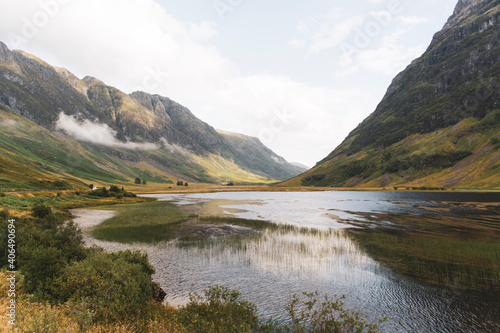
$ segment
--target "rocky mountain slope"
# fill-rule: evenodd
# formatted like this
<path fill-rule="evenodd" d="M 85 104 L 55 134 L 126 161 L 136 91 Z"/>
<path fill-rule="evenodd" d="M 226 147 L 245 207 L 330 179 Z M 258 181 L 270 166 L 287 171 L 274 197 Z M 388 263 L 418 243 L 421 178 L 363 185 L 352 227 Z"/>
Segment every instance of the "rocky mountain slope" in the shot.
<path fill-rule="evenodd" d="M 219 132 L 195 116 L 185 107 L 165 97 L 138 92 L 128 95 L 90 76 L 80 80 L 66 69 L 53 67 L 42 60 L 21 51 L 11 51 L 0 41 L 0 150 L 4 165 L 11 165 L 10 171 L 24 166 L 24 174 L 15 174 L 0 166 L 0 188 L 36 188 L 43 177 L 55 180 L 60 178 L 72 183 L 77 180 L 109 182 L 126 182 L 137 177 L 151 181 L 168 182 L 178 179 L 193 182 L 269 182 L 286 179 L 298 174 L 304 170 L 287 162 L 262 144 L 258 139 L 230 133 Z"/>
<path fill-rule="evenodd" d="M 349 134 L 341 145 L 309 171 L 283 184 L 285 185 L 346 186 L 373 187 L 396 186 L 405 187 L 484 188 L 495 189 L 500 187 L 500 0 L 460 0 L 453 14 L 440 32 L 436 33 L 426 52 L 395 77 L 386 94 L 374 112 Z"/>

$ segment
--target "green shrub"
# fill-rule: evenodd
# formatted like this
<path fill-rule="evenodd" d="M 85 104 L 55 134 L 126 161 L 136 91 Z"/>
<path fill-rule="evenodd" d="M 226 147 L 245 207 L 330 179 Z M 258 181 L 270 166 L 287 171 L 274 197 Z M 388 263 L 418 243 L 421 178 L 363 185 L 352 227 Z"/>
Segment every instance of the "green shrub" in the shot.
<path fill-rule="evenodd" d="M 124 250 L 124 251 L 114 252 L 110 254 L 113 260 L 120 259 L 124 260 L 130 263 L 139 265 L 144 273 L 148 274 L 150 276 L 156 272 L 154 268 L 149 261 L 147 253 L 143 253 L 139 251 Z"/>
<path fill-rule="evenodd" d="M 116 193 L 120 192 L 120 190 L 117 186 L 113 185 L 111 185 L 109 191 L 109 192 L 113 192 Z"/>
<path fill-rule="evenodd" d="M 111 197 L 111 196 L 119 198 L 128 197 L 138 197 L 134 193 L 128 192 L 113 185 L 113 187 L 112 185 L 108 191 L 105 187 L 94 190 L 88 193 L 89 196 L 100 197 Z"/>
<path fill-rule="evenodd" d="M 88 194 L 89 196 L 100 197 L 110 197 L 108 190 L 104 187 L 89 192 Z"/>
<path fill-rule="evenodd" d="M 108 254 L 101 251 L 93 251 L 83 260 L 66 266 L 54 283 L 54 292 L 58 300 L 63 301 L 80 302 L 85 301 L 98 319 L 118 319 L 137 312 L 144 308 L 151 301 L 152 293 L 151 275 L 146 272 L 144 264 L 132 262 L 140 257 L 133 254 L 127 253 Z"/>
<path fill-rule="evenodd" d="M 31 245 L 23 249 L 23 250 L 19 257 L 19 265 L 24 276 L 24 284 L 28 292 L 35 294 L 36 297 L 42 299 L 50 299 L 52 293 L 53 281 L 63 269 L 67 262 L 62 250 L 52 246 L 47 247 L 42 245 L 41 246 Z M 25 259 L 27 257 L 30 259 Z"/>
<path fill-rule="evenodd" d="M 21 229 L 17 232 L 18 244 L 18 264 L 25 278 L 24 283 L 29 293 L 34 293 L 37 297 L 50 300 L 52 292 L 52 283 L 54 279 L 69 262 L 85 259 L 86 251 L 83 245 L 82 233 L 72 221 L 65 224 L 58 222 L 53 215 L 49 215 L 42 219 L 42 224 L 31 221 L 18 221 Z"/>
<path fill-rule="evenodd" d="M 303 292 L 304 298 L 302 301 L 297 295 L 292 295 L 292 300 L 286 308 L 291 321 L 290 325 L 285 326 L 284 331 L 297 333 L 308 332 L 340 333 L 359 332 L 365 332 L 370 333 L 379 332 L 378 328 L 378 324 L 367 322 L 367 318 L 359 311 L 355 312 L 344 308 L 343 300 L 346 296 L 338 297 L 336 295 L 334 300 L 330 299 L 325 295 L 323 301 L 320 301 L 318 292 L 311 293 Z M 379 324 L 389 319 L 386 318 L 379 318 Z"/>
<path fill-rule="evenodd" d="M 124 191 L 123 196 L 126 197 L 137 197 L 137 195 L 131 192 Z"/>
<path fill-rule="evenodd" d="M 190 293 L 189 299 L 189 303 L 178 311 L 178 316 L 179 320 L 186 328 L 189 332 L 251 332 L 256 330 L 259 325 L 259 320 L 256 305 L 247 300 L 239 300 L 240 294 L 238 290 L 230 290 L 225 287 L 216 285 L 204 290 L 204 298 L 196 293 Z"/>
<path fill-rule="evenodd" d="M 42 203 L 40 203 L 33 206 L 33 208 L 31 210 L 32 216 L 42 219 L 45 218 L 51 214 L 52 214 L 52 212 L 51 207 Z"/>

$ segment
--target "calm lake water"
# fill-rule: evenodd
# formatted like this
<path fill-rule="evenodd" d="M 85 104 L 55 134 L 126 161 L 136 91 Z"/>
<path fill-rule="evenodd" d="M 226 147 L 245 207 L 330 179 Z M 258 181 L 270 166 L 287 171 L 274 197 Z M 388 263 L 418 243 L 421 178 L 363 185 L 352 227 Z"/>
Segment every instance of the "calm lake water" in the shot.
<path fill-rule="evenodd" d="M 268 220 L 272 222 L 319 229 L 317 233 L 279 232 L 266 231 L 258 236 L 250 236 L 238 241 L 214 239 L 201 246 L 179 247 L 175 242 L 159 245 L 160 259 L 156 258 L 157 272 L 155 276 L 167 293 L 167 302 L 174 304 L 185 304 L 189 291 L 202 292 L 204 288 L 216 284 L 240 290 L 245 297 L 256 303 L 261 314 L 279 319 L 285 316 L 285 307 L 294 293 L 317 291 L 321 294 L 346 295 L 345 305 L 352 309 L 361 309 L 373 320 L 383 315 L 391 319 L 380 327 L 391 332 L 500 332 L 500 292 L 481 293 L 426 285 L 401 276 L 378 264 L 344 233 L 346 227 L 358 226 L 362 223 L 375 227 L 384 223 L 391 227 L 391 216 L 418 216 L 431 222 L 436 215 L 463 219 L 466 224 L 486 224 L 494 230 L 500 230 L 500 219 L 494 206 L 487 214 L 467 206 L 466 202 L 495 203 L 500 202 L 500 193 L 434 193 L 412 192 L 243 192 L 228 193 L 161 195 L 148 195 L 162 200 L 175 201 L 183 210 L 200 214 L 225 214 L 243 218 Z M 417 227 L 408 223 L 405 228 Z M 499 239 L 497 232 L 490 236 Z"/>

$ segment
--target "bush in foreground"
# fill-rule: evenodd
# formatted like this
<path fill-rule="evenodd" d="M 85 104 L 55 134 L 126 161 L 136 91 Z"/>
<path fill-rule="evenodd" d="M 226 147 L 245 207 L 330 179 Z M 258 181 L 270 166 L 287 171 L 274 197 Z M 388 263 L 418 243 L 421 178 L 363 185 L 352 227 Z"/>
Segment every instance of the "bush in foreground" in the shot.
<path fill-rule="evenodd" d="M 189 303 L 178 311 L 178 317 L 180 322 L 191 332 L 205 332 L 209 333 L 216 332 L 253 332 L 259 327 L 259 320 L 256 305 L 245 299 L 240 301 L 240 293 L 236 290 L 230 290 L 225 287 L 216 285 L 205 290 L 204 297 L 196 293 L 190 293 L 189 299 Z"/>
<path fill-rule="evenodd" d="M 352 311 L 344 308 L 343 300 L 345 296 L 330 299 L 326 294 L 321 302 L 317 292 L 311 293 L 303 292 L 304 299 L 302 300 L 296 295 L 292 295 L 292 300 L 286 308 L 290 318 L 291 322 L 290 326 L 285 326 L 285 332 L 303 333 L 307 332 L 330 333 L 350 333 L 363 332 L 372 333 L 379 332 L 378 328 L 378 324 L 367 322 L 368 318 L 362 315 L 360 311 Z M 379 318 L 379 324 L 388 320 L 388 318 Z"/>
<path fill-rule="evenodd" d="M 54 282 L 54 294 L 58 300 L 65 302 L 69 301 L 74 303 L 85 302 L 97 318 L 104 318 L 108 319 L 121 318 L 130 313 L 136 313 L 145 307 L 152 298 L 151 272 L 143 264 L 132 261 L 139 256 L 130 251 L 108 254 L 98 249 L 94 249 L 85 259 L 65 267 L 58 278 Z"/>
<path fill-rule="evenodd" d="M 379 332 L 379 325 L 389 319 L 381 317 L 377 323 L 370 323 L 367 317 L 362 315 L 361 311 L 353 311 L 344 308 L 344 296 L 331 299 L 325 295 L 321 302 L 318 292 L 311 293 L 303 292 L 303 300 L 295 294 L 286 308 L 288 315 L 288 323 L 284 324 L 271 320 L 264 321 L 257 315 L 257 308 L 255 304 L 245 299 L 241 300 L 239 291 L 216 285 L 205 290 L 203 297 L 196 293 L 191 293 L 189 303 L 178 310 L 178 320 L 189 332 L 210 333 L 242 332 L 283 333 L 374 333 Z"/>

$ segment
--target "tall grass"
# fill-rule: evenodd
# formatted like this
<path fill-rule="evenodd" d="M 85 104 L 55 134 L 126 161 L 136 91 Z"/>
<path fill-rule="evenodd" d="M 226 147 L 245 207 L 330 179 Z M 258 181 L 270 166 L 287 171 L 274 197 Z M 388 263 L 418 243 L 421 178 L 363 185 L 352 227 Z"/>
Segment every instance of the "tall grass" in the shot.
<path fill-rule="evenodd" d="M 12 332 L 35 333 L 45 332 L 56 333 L 82 332 L 91 333 L 118 333 L 141 332 L 187 332 L 178 322 L 176 313 L 176 309 L 168 305 L 151 302 L 149 306 L 139 313 L 123 317 L 118 320 L 95 320 L 92 315 L 92 312 L 86 308 L 75 304 L 67 303 L 55 305 L 31 300 L 26 297 L 19 299 L 18 308 L 19 308 L 16 325 Z"/>
<path fill-rule="evenodd" d="M 216 224 L 225 224 L 240 225 L 250 227 L 257 230 L 268 229 L 276 230 L 276 229 L 280 228 L 280 225 L 268 221 L 262 220 L 246 219 L 240 218 L 221 216 L 205 215 L 201 215 L 197 217 L 200 221 L 213 223 Z"/>
<path fill-rule="evenodd" d="M 102 207 L 99 209 L 111 209 L 118 212 L 118 215 L 105 221 L 93 229 L 93 235 L 98 239 L 126 243 L 157 243 L 163 241 L 168 241 L 177 238 L 183 242 L 187 243 L 203 241 L 209 238 L 209 233 L 203 234 L 193 233 L 194 227 L 182 222 L 192 221 L 197 223 L 199 228 L 203 230 L 203 224 L 224 224 L 248 227 L 254 230 L 259 231 L 266 229 L 301 233 L 312 232 L 316 231 L 304 228 L 302 229 L 294 226 L 273 224 L 269 221 L 246 219 L 222 216 L 200 216 L 183 212 L 173 203 L 162 201 L 132 205 L 121 205 L 109 207 Z M 241 235 L 232 235 L 236 238 Z"/>

